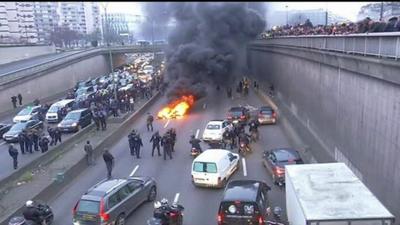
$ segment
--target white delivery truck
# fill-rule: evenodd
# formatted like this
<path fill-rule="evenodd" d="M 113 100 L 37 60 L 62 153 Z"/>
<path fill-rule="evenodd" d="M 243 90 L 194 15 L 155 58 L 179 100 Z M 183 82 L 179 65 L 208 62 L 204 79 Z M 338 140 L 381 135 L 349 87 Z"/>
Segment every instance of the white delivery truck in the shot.
<path fill-rule="evenodd" d="M 286 192 L 286 208 L 289 225 L 394 225 L 394 217 L 344 163 L 323 163 L 321 164 L 309 164 L 289 165 L 285 166 Z"/>

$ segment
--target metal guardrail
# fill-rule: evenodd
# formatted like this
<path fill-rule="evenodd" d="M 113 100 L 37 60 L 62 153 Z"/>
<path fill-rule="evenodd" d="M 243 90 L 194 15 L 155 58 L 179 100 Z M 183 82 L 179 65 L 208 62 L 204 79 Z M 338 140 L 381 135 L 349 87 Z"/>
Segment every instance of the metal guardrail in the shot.
<path fill-rule="evenodd" d="M 268 39 L 254 41 L 255 44 L 269 44 L 287 46 L 301 47 L 322 50 L 333 51 L 350 54 L 359 54 L 365 56 L 373 56 L 393 58 L 396 60 L 400 57 L 400 32 L 387 32 L 385 33 L 350 34 L 348 35 L 318 35 L 296 36 L 290 36 L 267 38 Z"/>
<path fill-rule="evenodd" d="M 85 50 L 70 54 L 65 56 L 65 55 L 55 58 L 33 65 L 25 67 L 12 71 L 6 73 L 0 74 L 0 85 L 11 82 L 16 80 L 27 76 L 27 74 L 32 74 L 44 71 L 49 68 L 61 65 L 72 60 L 94 54 L 101 54 L 109 52 L 111 50 L 112 52 L 119 51 L 124 51 L 132 49 L 143 51 L 152 51 L 154 47 L 150 46 L 112 46 L 108 48 L 98 48 Z M 153 46 L 159 49 L 164 46 Z"/>

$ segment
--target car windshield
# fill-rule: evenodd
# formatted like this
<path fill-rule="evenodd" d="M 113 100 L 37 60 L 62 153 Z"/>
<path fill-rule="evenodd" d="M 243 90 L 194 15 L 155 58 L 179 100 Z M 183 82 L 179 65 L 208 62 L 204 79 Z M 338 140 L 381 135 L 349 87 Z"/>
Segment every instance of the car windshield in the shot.
<path fill-rule="evenodd" d="M 83 88 L 82 89 L 78 89 L 76 92 L 77 96 L 79 96 L 86 93 L 87 91 L 87 89 Z"/>
<path fill-rule="evenodd" d="M 231 111 L 230 113 L 234 116 L 241 116 L 242 115 L 242 111 Z"/>
<path fill-rule="evenodd" d="M 295 161 L 297 157 L 296 155 L 293 155 L 293 153 L 290 153 L 286 151 L 277 151 L 274 153 L 278 162 L 284 162 Z"/>
<path fill-rule="evenodd" d="M 210 124 L 206 126 L 208 127 L 205 129 L 214 130 L 219 130 L 220 129 L 220 125 L 214 124 Z"/>
<path fill-rule="evenodd" d="M 48 112 L 53 113 L 57 113 L 60 108 L 58 105 L 53 105 L 49 108 Z"/>
<path fill-rule="evenodd" d="M 215 163 L 198 162 L 195 162 L 193 166 L 193 170 L 196 172 L 200 172 L 213 173 L 217 173 L 217 167 Z"/>
<path fill-rule="evenodd" d="M 17 115 L 20 116 L 30 115 L 30 113 L 31 113 L 33 109 L 30 107 L 26 107 L 28 108 L 25 108 L 18 113 Z"/>
<path fill-rule="evenodd" d="M 79 203 L 77 210 L 79 212 L 85 212 L 89 213 L 98 214 L 99 212 L 99 210 L 100 202 L 97 201 L 81 200 Z"/>
<path fill-rule="evenodd" d="M 71 112 L 67 114 L 65 118 L 65 120 L 78 120 L 80 116 L 80 113 L 78 112 Z"/>
<path fill-rule="evenodd" d="M 20 131 L 26 128 L 27 123 L 17 123 L 11 127 L 10 131 L 14 132 L 16 131 Z"/>
<path fill-rule="evenodd" d="M 263 114 L 268 115 L 272 115 L 273 111 L 272 113 L 272 110 L 261 110 L 260 113 Z"/>

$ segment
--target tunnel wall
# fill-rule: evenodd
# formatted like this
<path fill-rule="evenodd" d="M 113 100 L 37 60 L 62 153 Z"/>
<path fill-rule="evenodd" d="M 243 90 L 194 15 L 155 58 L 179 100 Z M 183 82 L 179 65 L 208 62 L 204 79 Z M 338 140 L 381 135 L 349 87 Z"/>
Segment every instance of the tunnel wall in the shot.
<path fill-rule="evenodd" d="M 260 81 L 274 84 L 278 97 L 290 111 L 313 135 L 325 149 L 312 149 L 312 151 L 326 151 L 332 160 L 345 162 L 391 212 L 399 221 L 400 217 L 400 167 L 400 155 L 400 66 L 398 62 L 334 53 L 305 49 L 269 45 L 250 45 L 247 53 L 249 66 L 252 72 Z M 328 159 L 316 159 L 320 162 Z"/>
<path fill-rule="evenodd" d="M 110 66 L 106 56 L 102 55 L 98 55 L 93 57 L 92 57 L 56 70 L 26 81 L 20 82 L 14 86 L 8 88 L 1 91 L 0 99 L 1 111 L 2 112 L 12 109 L 11 96 L 16 95 L 20 92 L 23 97 L 23 103 L 32 102 L 35 98 L 41 99 L 56 95 L 63 92 L 68 89 L 73 87 L 77 81 L 95 77 L 107 74 L 110 70 Z"/>
<path fill-rule="evenodd" d="M 17 46 L 11 47 L 1 46 L 0 49 L 0 65 L 3 64 L 32 57 L 41 55 L 46 54 L 55 53 L 56 51 L 55 46 L 49 46 L 46 45 L 42 46 Z"/>

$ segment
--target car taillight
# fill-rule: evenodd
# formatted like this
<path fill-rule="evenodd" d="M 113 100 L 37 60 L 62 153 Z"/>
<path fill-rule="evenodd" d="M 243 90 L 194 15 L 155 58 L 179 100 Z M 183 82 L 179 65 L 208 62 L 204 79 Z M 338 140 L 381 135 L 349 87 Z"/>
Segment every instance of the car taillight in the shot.
<path fill-rule="evenodd" d="M 170 213 L 170 217 L 174 218 L 175 217 L 179 214 L 176 214 L 178 213 L 172 212 Z"/>
<path fill-rule="evenodd" d="M 244 119 L 247 118 L 243 115 L 239 117 L 242 119 Z"/>
<path fill-rule="evenodd" d="M 272 117 L 276 118 L 274 117 L 276 117 L 276 112 L 273 112 Z"/>
<path fill-rule="evenodd" d="M 232 119 L 232 116 L 228 115 L 227 117 L 228 119 Z"/>
<path fill-rule="evenodd" d="M 220 215 L 219 213 L 217 217 L 218 225 L 222 225 L 223 221 L 223 215 L 221 212 Z"/>
<path fill-rule="evenodd" d="M 78 201 L 72 210 L 74 216 L 76 213 L 76 212 L 79 201 Z"/>
<path fill-rule="evenodd" d="M 110 218 L 109 214 L 105 213 L 104 210 L 104 201 L 102 197 L 100 204 L 100 215 L 99 213 L 100 218 L 104 221 L 108 221 Z"/>
<path fill-rule="evenodd" d="M 259 216 L 258 219 L 258 225 L 265 225 L 265 224 L 264 220 L 262 216 Z"/>

